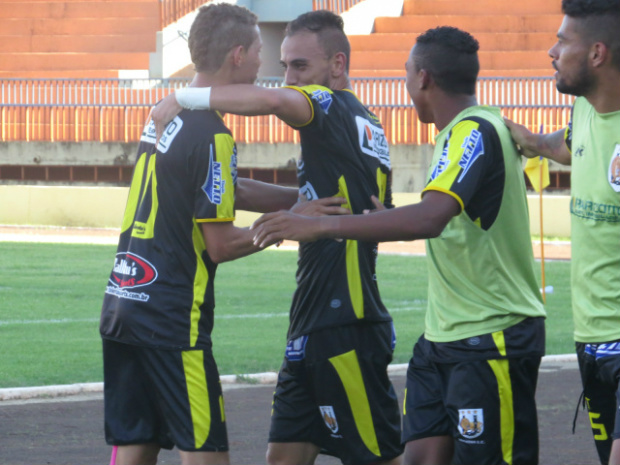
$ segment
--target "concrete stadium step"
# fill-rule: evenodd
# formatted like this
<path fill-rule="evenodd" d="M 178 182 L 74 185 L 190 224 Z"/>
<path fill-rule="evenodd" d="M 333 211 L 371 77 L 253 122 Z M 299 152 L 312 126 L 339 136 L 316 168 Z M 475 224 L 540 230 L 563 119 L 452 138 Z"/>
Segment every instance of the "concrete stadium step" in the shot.
<path fill-rule="evenodd" d="M 556 37 L 555 33 L 549 32 L 544 32 L 527 34 L 521 33 L 507 32 L 505 33 L 473 33 L 474 37 L 479 41 L 481 50 L 491 51 L 492 50 L 504 50 L 508 51 L 521 50 L 547 50 L 552 47 L 556 41 Z M 415 43 L 417 37 L 425 31 L 420 32 L 402 33 L 376 33 L 368 35 L 353 35 L 349 36 L 352 50 L 357 51 L 367 50 L 368 51 L 392 51 L 405 50 L 409 51 Z"/>
<path fill-rule="evenodd" d="M 62 18 L 66 19 L 73 18 L 115 18 L 138 17 L 154 17 L 159 18 L 160 8 L 157 1 L 117 0 L 113 2 L 44 2 L 31 0 L 20 2 L 14 0 L 10 2 L 3 2 L 0 11 L 0 18 L 42 18 L 57 19 Z"/>
<path fill-rule="evenodd" d="M 91 5 L 97 3 L 117 3 L 126 1 L 128 0 L 27 0 L 28 2 L 37 3 L 90 3 Z M 131 0 L 131 1 L 143 3 L 158 3 L 158 0 Z M 17 2 L 16 0 L 0 0 L 0 4 L 13 3 Z"/>
<path fill-rule="evenodd" d="M 12 18 L 0 18 L 0 30 L 3 35 L 77 35 L 118 34 L 128 34 L 153 33 L 159 29 L 159 17 L 151 16 L 146 17 L 104 18 L 78 18 L 70 20 L 58 19 Z"/>
<path fill-rule="evenodd" d="M 17 78 L 22 79 L 117 79 L 119 76 L 119 69 L 114 69 L 104 70 L 100 69 L 96 70 L 88 70 L 81 69 L 77 70 L 47 70 L 25 71 L 12 71 L 12 72 L 0 70 L 0 79 L 13 79 Z"/>
<path fill-rule="evenodd" d="M 380 17 L 375 20 L 375 33 L 409 33 L 417 31 L 422 31 L 439 26 L 454 26 L 474 34 L 484 32 L 494 32 L 523 31 L 528 33 L 541 32 L 556 32 L 559 26 L 559 20 L 558 15 L 527 15 L 523 16 L 511 15 L 422 15 L 418 16 Z"/>
<path fill-rule="evenodd" d="M 14 72 L 19 72 L 43 70 L 53 71 L 76 70 L 87 69 L 94 70 L 99 69 L 104 70 L 115 69 L 119 70 L 124 69 L 132 70 L 137 69 L 149 69 L 149 55 L 145 53 L 30 53 L 26 54 L 20 53 L 0 53 L 0 60 L 3 71 Z"/>
<path fill-rule="evenodd" d="M 511 1 L 503 0 L 499 1 L 495 0 L 468 0 L 466 3 L 461 0 L 405 0 L 403 7 L 403 15 L 422 15 L 426 14 L 439 15 L 453 15 L 457 12 L 462 12 L 470 15 L 477 14 L 481 15 L 494 14 L 513 14 L 517 15 L 530 14 L 556 14 L 561 15 L 561 7 L 559 1 L 540 0 L 527 0 Z"/>
<path fill-rule="evenodd" d="M 74 35 L 51 35 L 15 36 L 0 35 L 0 52 L 27 53 L 51 53 L 65 51 L 75 53 L 87 53 L 153 52 L 156 48 L 156 34 L 129 34 L 127 35 L 81 35 L 78 40 Z"/>
<path fill-rule="evenodd" d="M 479 74 L 479 77 L 543 77 L 552 76 L 554 71 L 550 66 L 549 69 L 531 69 L 527 68 L 523 69 L 498 69 L 492 70 L 482 69 Z M 372 70 L 368 69 L 351 69 L 349 75 L 356 78 L 367 77 L 371 78 L 390 77 L 406 77 L 404 66 L 400 69 L 376 69 Z"/>
<path fill-rule="evenodd" d="M 479 56 L 481 69 L 489 70 L 496 69 L 536 69 L 547 70 L 551 68 L 550 59 L 545 51 L 480 51 Z M 404 69 L 404 65 L 408 58 L 408 51 L 353 51 L 351 54 L 351 66 L 356 70 L 391 69 Z"/>

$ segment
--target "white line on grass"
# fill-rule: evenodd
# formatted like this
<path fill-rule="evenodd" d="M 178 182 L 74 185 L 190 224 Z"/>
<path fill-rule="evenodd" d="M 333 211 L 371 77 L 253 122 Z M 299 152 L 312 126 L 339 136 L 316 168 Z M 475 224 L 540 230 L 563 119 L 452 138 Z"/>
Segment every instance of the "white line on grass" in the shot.
<path fill-rule="evenodd" d="M 53 324 L 74 323 L 92 323 L 99 322 L 99 318 L 83 318 L 79 319 L 65 318 L 59 318 L 57 319 L 18 320 L 0 320 L 0 326 L 23 325 Z M 288 312 L 279 312 L 277 313 L 237 314 L 215 314 L 215 320 L 242 319 L 282 318 L 290 316 Z M 390 309 L 390 313 L 419 310 L 424 307 L 421 305 L 395 307 Z"/>

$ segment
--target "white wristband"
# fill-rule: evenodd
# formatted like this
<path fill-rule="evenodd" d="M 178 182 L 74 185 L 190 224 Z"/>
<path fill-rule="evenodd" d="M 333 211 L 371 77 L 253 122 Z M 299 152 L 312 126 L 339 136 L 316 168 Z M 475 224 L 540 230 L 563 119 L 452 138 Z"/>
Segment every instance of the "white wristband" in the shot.
<path fill-rule="evenodd" d="M 186 109 L 193 110 L 210 110 L 210 105 L 211 87 L 187 87 L 185 88 L 175 90 L 175 96 L 179 105 Z"/>

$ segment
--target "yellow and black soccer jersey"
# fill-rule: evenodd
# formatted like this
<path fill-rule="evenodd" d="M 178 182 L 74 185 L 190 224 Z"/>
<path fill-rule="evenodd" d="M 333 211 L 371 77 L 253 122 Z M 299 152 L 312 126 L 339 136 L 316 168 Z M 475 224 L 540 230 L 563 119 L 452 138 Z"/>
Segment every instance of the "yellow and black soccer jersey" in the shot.
<path fill-rule="evenodd" d="M 429 171 L 429 180 L 422 195 L 431 190 L 442 192 L 455 198 L 462 208 L 461 214 L 452 218 L 439 237 L 427 240 L 427 254 L 429 270 L 428 307 L 425 326 L 425 337 L 434 342 L 448 342 L 503 330 L 518 323 L 527 317 L 540 317 L 545 315 L 534 269 L 526 193 L 521 161 L 498 109 L 481 106 L 474 106 L 461 111 L 437 136 L 434 156 Z"/>
<path fill-rule="evenodd" d="M 234 193 L 236 182 L 236 145 L 218 113 L 209 111 L 184 111 L 168 125 L 155 150 L 155 130 L 152 122 L 145 127 L 138 149 L 138 155 L 123 221 L 117 253 L 105 292 L 100 325 L 101 337 L 131 344 L 183 349 L 210 346 L 213 324 L 215 264 L 208 257 L 200 223 L 214 221 L 232 221 L 234 217 Z"/>
<path fill-rule="evenodd" d="M 354 214 L 361 214 L 364 209 L 374 209 L 370 195 L 375 195 L 388 206 L 392 206 L 389 150 L 383 129 L 377 117 L 368 110 L 351 91 L 333 91 L 321 86 L 307 86 L 302 88 L 292 87 L 305 95 L 312 107 L 313 113 L 311 120 L 304 126 L 298 128 L 301 141 L 301 156 L 297 167 L 300 192 L 310 200 L 337 195 L 347 198 L 347 205 Z M 332 239 L 300 244 L 297 275 L 297 287 L 291 306 L 289 339 L 323 328 L 343 325 L 363 321 L 391 321 L 390 316 L 380 299 L 375 272 L 377 243 Z"/>

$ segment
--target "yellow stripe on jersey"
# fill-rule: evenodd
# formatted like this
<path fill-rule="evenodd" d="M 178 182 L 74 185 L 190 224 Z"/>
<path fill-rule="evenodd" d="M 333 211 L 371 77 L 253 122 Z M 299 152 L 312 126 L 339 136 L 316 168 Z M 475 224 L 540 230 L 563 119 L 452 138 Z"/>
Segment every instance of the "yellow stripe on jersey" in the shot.
<path fill-rule="evenodd" d="M 494 373 L 497 380 L 500 405 L 500 419 L 501 437 L 502 453 L 504 461 L 508 465 L 512 465 L 513 461 L 514 423 L 514 411 L 512 387 L 509 370 L 509 363 L 508 359 L 496 360 L 487 360 Z"/>
<path fill-rule="evenodd" d="M 219 401 L 221 416 L 221 422 L 224 423 L 226 422 L 225 408 L 224 399 L 222 395 L 219 396 Z"/>
<path fill-rule="evenodd" d="M 143 239 L 152 239 L 154 236 L 154 231 L 155 219 L 157 214 L 158 208 L 157 181 L 156 170 L 156 153 L 150 156 L 146 170 L 146 181 L 142 189 L 139 208 L 141 208 L 141 204 L 148 198 L 146 195 L 147 191 L 150 191 L 151 203 L 149 211 L 150 212 L 146 222 L 134 221 L 131 236 Z"/>
<path fill-rule="evenodd" d="M 564 133 L 563 138 L 567 148 L 571 154 L 572 156 L 572 138 L 571 140 L 572 135 L 571 130 L 571 126 L 567 126 L 564 131 Z"/>
<path fill-rule="evenodd" d="M 452 187 L 455 183 L 459 182 L 462 176 L 481 153 L 471 152 L 475 148 L 480 136 L 479 130 L 479 123 L 469 120 L 463 120 L 458 123 L 451 129 L 447 147 L 445 147 L 439 159 L 433 161 L 435 165 L 431 173 L 431 180 L 423 191 L 432 189 L 448 193 L 452 192 Z M 460 202 L 462 210 L 463 208 L 463 203 L 457 195 L 452 195 Z"/>
<path fill-rule="evenodd" d="M 355 315 L 359 319 L 364 318 L 364 304 L 362 284 L 359 262 L 358 243 L 356 240 L 346 240 L 346 265 L 348 286 L 350 298 Z M 336 195 L 347 199 L 347 203 L 342 205 L 345 208 L 351 209 L 350 199 L 345 178 L 341 176 L 338 181 L 339 189 Z"/>
<path fill-rule="evenodd" d="M 344 387 L 351 409 L 356 426 L 361 438 L 368 449 L 375 455 L 379 457 L 381 455 L 375 430 L 369 403 L 362 375 L 357 356 L 354 350 L 338 356 L 330 358 L 329 360 L 336 370 Z"/>
<path fill-rule="evenodd" d="M 141 154 L 135 166 L 126 207 L 121 228 L 121 233 L 126 231 L 132 226 L 139 201 L 142 188 L 142 182 L 144 169 L 147 156 L 147 152 Z"/>
<path fill-rule="evenodd" d="M 203 351 L 200 350 L 182 351 L 182 357 L 186 381 L 187 390 L 194 433 L 195 448 L 200 448 L 206 441 L 209 435 L 211 423 L 209 394 L 208 389 L 206 375 L 204 368 L 204 360 Z"/>
<path fill-rule="evenodd" d="M 383 172 L 380 168 L 377 168 L 377 181 L 379 196 L 378 196 L 380 203 L 384 203 L 385 202 L 385 198 L 387 187 L 387 174 Z"/>
<path fill-rule="evenodd" d="M 223 191 L 221 194 L 221 201 L 217 206 L 217 216 L 211 220 L 218 221 L 230 221 L 235 218 L 234 209 L 235 192 L 231 167 L 233 163 L 233 156 L 235 152 L 235 142 L 231 135 L 227 134 L 214 134 L 215 151 L 217 162 L 221 164 L 221 179 L 223 186 Z"/>
<path fill-rule="evenodd" d="M 200 306 L 204 303 L 204 298 L 209 278 L 209 274 L 205 264 L 202 258 L 202 254 L 206 248 L 201 228 L 195 221 L 192 232 L 192 237 L 197 264 L 193 288 L 193 300 L 190 318 L 190 347 L 194 347 L 197 341 L 199 334 L 199 325 L 201 314 Z"/>

